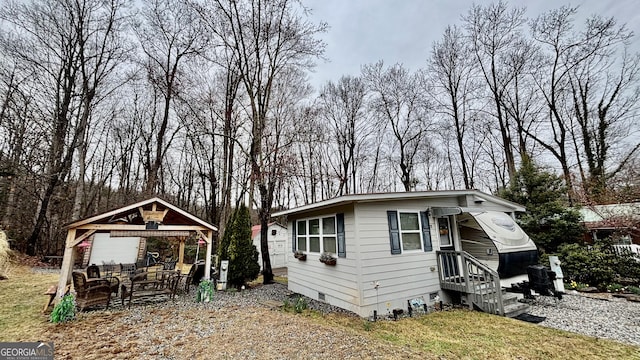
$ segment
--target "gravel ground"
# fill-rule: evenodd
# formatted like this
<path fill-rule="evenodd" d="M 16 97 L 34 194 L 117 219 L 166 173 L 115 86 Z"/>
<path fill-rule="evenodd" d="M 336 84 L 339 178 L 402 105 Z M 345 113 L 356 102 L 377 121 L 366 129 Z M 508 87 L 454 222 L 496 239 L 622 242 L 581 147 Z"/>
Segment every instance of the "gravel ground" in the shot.
<path fill-rule="evenodd" d="M 434 359 L 433 355 L 403 346 L 386 344 L 368 338 L 351 331 L 324 325 L 304 316 L 292 318 L 289 314 L 273 310 L 263 304 L 265 300 L 285 300 L 291 296 L 285 285 L 275 284 L 254 288 L 247 292 L 233 293 L 215 293 L 213 301 L 206 303 L 193 302 L 195 292 L 179 297 L 175 302 L 170 301 L 154 304 L 134 304 L 131 309 L 122 310 L 119 304 L 108 310 L 100 310 L 80 315 L 84 320 L 63 325 L 65 331 L 57 331 L 55 326 L 50 327 L 46 335 L 47 341 L 54 341 L 57 359 L 126 359 L 133 358 L 150 359 L 382 359 Z M 342 310 L 313 301 L 309 301 L 309 307 L 327 313 Z M 87 339 L 101 339 L 97 341 L 87 341 Z"/>
<path fill-rule="evenodd" d="M 528 313 L 532 315 L 546 317 L 539 325 L 552 328 L 564 330 L 600 338 L 611 339 L 633 345 L 640 346 L 640 303 L 628 301 L 624 299 L 611 297 L 604 294 L 596 297 L 574 292 L 563 296 L 563 300 L 557 301 L 554 297 L 537 296 L 535 300 L 531 302 L 532 308 Z"/>
<path fill-rule="evenodd" d="M 79 322 L 73 325 L 79 333 L 91 332 L 95 335 L 119 333 L 123 334 L 111 339 L 113 345 L 87 352 L 83 357 L 91 353 L 97 357 L 120 358 L 124 354 L 136 353 L 146 357 L 170 359 L 181 358 L 244 358 L 326 358 L 326 349 L 332 349 L 331 358 L 424 358 L 429 357 L 403 347 L 380 347 L 362 338 L 308 321 L 302 317 L 296 318 L 296 322 L 290 322 L 286 316 L 265 306 L 265 301 L 271 300 L 294 303 L 298 296 L 290 292 L 284 284 L 274 284 L 267 286 L 259 286 L 246 292 L 215 292 L 212 302 L 206 303 L 194 303 L 195 287 L 191 292 L 177 297 L 175 302 L 162 300 L 157 303 L 133 304 L 131 310 L 126 309 L 118 321 L 109 324 L 107 328 L 94 330 L 95 324 Z M 566 295 L 559 301 L 552 297 L 537 296 L 532 302 L 529 314 L 547 318 L 538 325 L 601 338 L 611 339 L 640 347 L 640 303 L 632 302 L 605 294 L 584 294 L 573 292 Z M 265 316 L 275 321 L 284 343 L 274 343 L 267 349 L 240 341 L 237 346 L 235 337 L 243 337 L 248 333 L 264 331 L 259 324 Z M 288 339 L 298 338 L 302 332 L 315 338 L 309 343 L 323 343 L 327 347 L 299 348 L 297 353 L 290 353 L 291 345 Z M 358 316 L 342 309 L 320 302 L 305 298 L 310 308 L 326 314 L 336 312 Z M 201 352 L 202 344 L 197 345 L 197 340 L 204 338 L 226 344 L 222 348 L 214 347 L 214 353 L 203 357 Z M 77 358 L 80 344 L 68 343 L 68 339 L 58 338 L 58 342 L 67 343 L 56 349 L 70 349 L 60 354 L 62 358 Z M 152 330 L 154 323 L 170 331 L 176 329 L 174 338 L 161 337 Z M 100 311 L 109 319 L 112 310 L 123 310 L 118 297 L 112 304 L 109 311 Z M 186 335 L 179 335 L 186 322 L 193 330 Z M 353 350 L 367 348 L 366 354 Z M 216 317 L 216 322 L 208 321 L 208 317 Z M 140 332 L 141 326 L 151 331 Z M 243 329 L 243 333 L 233 334 L 238 329 Z M 254 351 L 257 347 L 261 349 L 259 354 Z M 51 272 L 48 268 L 39 272 Z"/>
<path fill-rule="evenodd" d="M 625 299 L 615 298 L 607 294 L 596 294 L 592 295 L 573 292 L 565 295 L 560 301 L 552 297 L 538 296 L 530 303 L 532 307 L 528 314 L 547 318 L 538 325 L 573 332 L 595 337 L 611 339 L 640 347 L 640 303 L 632 302 Z M 265 300 L 273 300 L 294 303 L 298 296 L 290 292 L 285 285 L 279 284 L 268 286 L 260 286 L 247 293 L 219 292 L 215 293 L 213 301 L 207 304 L 194 303 L 192 296 L 180 296 L 176 303 L 166 302 L 154 306 L 177 306 L 185 309 L 203 307 L 220 310 L 231 307 L 235 308 L 264 307 Z M 335 312 L 356 315 L 345 310 L 311 299 L 305 298 L 309 308 L 319 311 L 325 314 Z M 134 303 L 134 307 L 139 306 Z"/>

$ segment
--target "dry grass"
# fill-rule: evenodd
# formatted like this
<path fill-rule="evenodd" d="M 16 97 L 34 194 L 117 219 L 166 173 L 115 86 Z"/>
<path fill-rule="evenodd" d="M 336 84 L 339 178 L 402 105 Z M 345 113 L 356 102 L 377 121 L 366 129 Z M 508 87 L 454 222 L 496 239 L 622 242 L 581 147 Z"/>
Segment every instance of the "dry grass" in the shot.
<path fill-rule="evenodd" d="M 610 340 L 599 339 L 531 324 L 516 320 L 465 310 L 432 313 L 418 318 L 407 318 L 397 321 L 381 321 L 373 323 L 363 320 L 331 315 L 324 318 L 320 321 L 334 323 L 338 326 L 346 327 L 393 344 L 405 346 L 444 358 L 487 359 L 640 359 L 640 348 L 626 345 Z"/>
<path fill-rule="evenodd" d="M 349 357 L 339 352 L 351 351 L 363 358 L 478 359 L 640 359 L 640 348 L 547 328 L 518 321 L 469 311 L 454 311 L 434 313 L 417 318 L 371 323 L 362 319 L 334 314 L 325 316 L 315 313 L 294 314 L 259 308 L 185 309 L 179 307 L 168 313 L 152 307 L 140 307 L 132 312 L 121 310 L 82 313 L 77 321 L 64 325 L 51 325 L 41 311 L 46 297 L 42 294 L 49 284 L 57 282 L 57 275 L 32 273 L 28 268 L 16 268 L 9 280 L 0 281 L 0 341 L 54 341 L 56 348 L 56 358 L 129 358 L 165 356 L 171 358 L 295 358 L 319 357 L 318 348 L 327 349 L 329 357 Z"/>
<path fill-rule="evenodd" d="M 8 341 L 25 340 L 35 341 L 40 339 L 42 328 L 47 325 L 48 317 L 42 313 L 42 309 L 48 297 L 43 294 L 50 285 L 57 283 L 58 275 L 54 274 L 34 274 L 29 268 L 20 266 L 12 266 L 7 280 L 0 281 L 0 341 Z"/>

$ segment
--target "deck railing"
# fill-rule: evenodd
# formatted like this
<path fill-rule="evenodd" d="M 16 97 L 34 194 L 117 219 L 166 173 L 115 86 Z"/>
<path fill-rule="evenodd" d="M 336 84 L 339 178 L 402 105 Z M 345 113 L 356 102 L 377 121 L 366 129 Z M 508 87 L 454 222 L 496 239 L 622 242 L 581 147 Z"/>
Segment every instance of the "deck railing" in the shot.
<path fill-rule="evenodd" d="M 640 257 L 640 245 L 634 244 L 629 244 L 627 245 L 613 245 L 614 252 L 618 255 L 623 255 L 627 254 L 637 256 L 635 257 Z"/>
<path fill-rule="evenodd" d="M 444 250 L 437 252 L 438 262 L 438 269 L 441 288 L 465 293 L 470 297 L 473 304 L 488 313 L 500 315 L 504 315 L 504 307 L 502 297 L 502 292 L 499 276 L 497 272 L 491 269 L 471 255 L 463 251 Z"/>

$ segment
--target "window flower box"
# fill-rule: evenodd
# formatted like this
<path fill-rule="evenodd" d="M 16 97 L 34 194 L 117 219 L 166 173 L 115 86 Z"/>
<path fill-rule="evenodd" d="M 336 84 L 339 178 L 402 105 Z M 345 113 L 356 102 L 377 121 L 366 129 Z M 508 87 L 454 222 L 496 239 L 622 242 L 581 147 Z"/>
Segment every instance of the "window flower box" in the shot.
<path fill-rule="evenodd" d="M 337 259 L 330 254 L 325 252 L 320 256 L 319 261 L 327 265 L 331 266 L 335 266 L 337 262 Z"/>
<path fill-rule="evenodd" d="M 300 261 L 306 261 L 307 255 L 304 253 L 300 251 L 296 251 L 294 254 L 294 257 Z"/>

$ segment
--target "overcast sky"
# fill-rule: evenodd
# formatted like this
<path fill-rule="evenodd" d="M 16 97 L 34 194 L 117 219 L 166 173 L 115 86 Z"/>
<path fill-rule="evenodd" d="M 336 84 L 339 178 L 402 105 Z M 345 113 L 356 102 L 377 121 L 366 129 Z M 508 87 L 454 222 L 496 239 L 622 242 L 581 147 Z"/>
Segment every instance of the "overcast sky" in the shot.
<path fill-rule="evenodd" d="M 303 0 L 304 4 L 313 10 L 312 18 L 314 22 L 326 21 L 331 29 L 322 37 L 327 44 L 326 55 L 328 62 L 319 61 L 314 73 L 310 74 L 312 84 L 316 87 L 329 80 L 335 81 L 345 74 L 358 75 L 361 65 L 384 60 L 385 64 L 401 63 L 411 69 L 424 68 L 432 43 L 440 39 L 447 25 L 461 23 L 461 16 L 467 13 L 473 1 L 453 0 Z M 579 1 L 515 0 L 508 2 L 512 5 L 526 6 L 528 17 L 534 17 L 543 12 L 563 5 L 580 6 L 577 19 L 583 19 L 593 14 L 599 14 L 603 16 L 614 16 L 620 24 L 625 23 L 635 34 L 633 48 L 640 52 L 640 0 L 585 0 Z M 475 1 L 479 4 L 489 4 L 489 1 Z"/>

